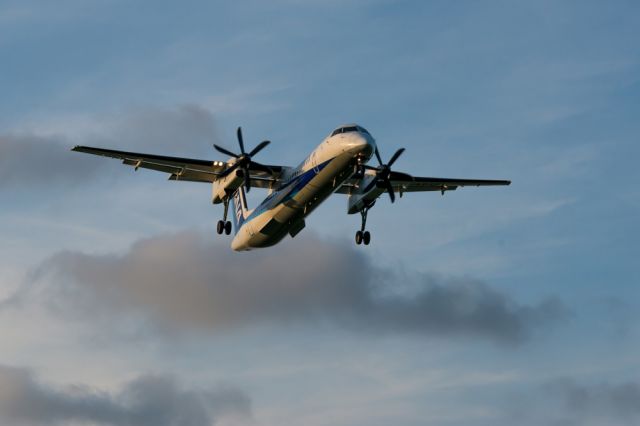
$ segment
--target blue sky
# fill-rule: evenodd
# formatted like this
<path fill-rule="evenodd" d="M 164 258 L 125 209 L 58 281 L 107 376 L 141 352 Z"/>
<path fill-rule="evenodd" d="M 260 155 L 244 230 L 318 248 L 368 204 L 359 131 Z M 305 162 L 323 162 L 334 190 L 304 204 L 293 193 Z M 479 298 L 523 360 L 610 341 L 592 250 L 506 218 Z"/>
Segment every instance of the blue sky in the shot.
<path fill-rule="evenodd" d="M 274 425 L 285 423 L 320 425 L 400 424 L 405 425 L 556 425 L 637 424 L 640 419 L 637 238 L 640 203 L 636 167 L 640 129 L 640 7 L 633 1 L 422 1 L 327 1 L 221 2 L 71 1 L 3 1 L 0 5 L 0 380 L 0 418 L 6 424 L 168 424 Z M 405 146 L 396 168 L 418 176 L 512 179 L 509 188 L 465 188 L 446 194 L 408 194 L 393 205 L 384 197 L 368 215 L 373 244 L 364 249 L 351 243 L 360 217 L 346 215 L 346 199 L 336 196 L 312 214 L 302 235 L 260 253 L 235 254 L 213 230 L 222 210 L 211 205 L 208 185 L 166 182 L 164 175 L 122 167 L 116 162 L 67 152 L 75 144 L 216 159 L 213 143 L 234 147 L 236 126 L 242 125 L 249 145 L 267 138 L 274 142 L 260 154 L 260 162 L 295 165 L 336 126 L 356 121 L 372 132 L 385 158 Z"/>

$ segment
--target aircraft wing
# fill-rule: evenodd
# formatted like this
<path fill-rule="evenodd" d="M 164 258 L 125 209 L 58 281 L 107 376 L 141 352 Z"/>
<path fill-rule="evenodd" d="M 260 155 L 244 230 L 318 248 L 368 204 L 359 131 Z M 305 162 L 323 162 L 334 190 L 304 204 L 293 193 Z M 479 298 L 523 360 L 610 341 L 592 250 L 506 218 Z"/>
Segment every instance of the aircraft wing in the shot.
<path fill-rule="evenodd" d="M 395 191 L 402 192 L 443 191 L 454 190 L 459 187 L 472 186 L 497 186 L 510 185 L 511 181 L 507 180 L 492 180 L 470 179 L 443 178 L 435 177 L 414 177 L 404 173 L 392 172 L 390 178 Z"/>
<path fill-rule="evenodd" d="M 511 181 L 507 180 L 492 180 L 470 179 L 441 178 L 437 177 L 415 177 L 405 173 L 397 172 L 391 172 L 390 180 L 395 192 L 401 193 L 410 192 L 437 191 L 441 192 L 455 190 L 459 187 L 472 186 L 497 186 L 510 185 Z M 357 190 L 359 183 L 350 179 L 341 186 L 336 192 L 339 193 L 349 194 Z"/>
<path fill-rule="evenodd" d="M 170 174 L 169 180 L 175 180 L 213 183 L 229 165 L 225 162 L 155 155 L 83 146 L 77 146 L 72 149 L 73 151 L 119 159 L 126 165 L 132 166 L 136 169 L 143 168 L 154 170 Z M 272 175 L 262 170 L 250 170 L 253 187 L 267 187 L 276 180 L 275 176 L 279 176 L 282 171 L 283 166 L 262 165 L 268 169 L 272 170 Z"/>

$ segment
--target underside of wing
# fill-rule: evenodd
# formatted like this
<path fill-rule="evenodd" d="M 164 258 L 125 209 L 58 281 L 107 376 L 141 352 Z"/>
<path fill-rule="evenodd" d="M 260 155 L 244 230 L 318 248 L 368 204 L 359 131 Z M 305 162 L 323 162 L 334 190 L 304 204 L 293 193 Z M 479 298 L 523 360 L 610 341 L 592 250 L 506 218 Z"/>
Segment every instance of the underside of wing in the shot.
<path fill-rule="evenodd" d="M 438 191 L 442 192 L 446 191 L 455 190 L 459 187 L 472 186 L 499 186 L 510 185 L 511 181 L 507 180 L 462 179 L 450 178 L 428 177 L 415 177 L 405 173 L 397 172 L 391 172 L 389 178 L 393 189 L 401 194 L 405 192 L 415 192 Z M 358 180 L 350 179 L 336 191 L 337 193 L 350 194 L 358 190 L 360 184 Z"/>
<path fill-rule="evenodd" d="M 390 177 L 394 190 L 401 192 L 441 191 L 454 190 L 459 187 L 472 186 L 499 186 L 510 185 L 511 181 L 507 180 L 494 180 L 472 179 L 443 178 L 435 177 L 415 177 L 402 173 L 392 172 Z"/>
<path fill-rule="evenodd" d="M 214 161 L 156 155 L 83 146 L 76 146 L 71 150 L 85 153 L 119 159 L 126 165 L 132 166 L 136 169 L 143 168 L 168 173 L 170 180 L 213 183 L 229 167 L 228 163 L 221 161 Z M 250 170 L 252 186 L 259 187 L 270 187 L 282 172 L 283 166 L 263 165 L 259 164 L 261 170 Z"/>

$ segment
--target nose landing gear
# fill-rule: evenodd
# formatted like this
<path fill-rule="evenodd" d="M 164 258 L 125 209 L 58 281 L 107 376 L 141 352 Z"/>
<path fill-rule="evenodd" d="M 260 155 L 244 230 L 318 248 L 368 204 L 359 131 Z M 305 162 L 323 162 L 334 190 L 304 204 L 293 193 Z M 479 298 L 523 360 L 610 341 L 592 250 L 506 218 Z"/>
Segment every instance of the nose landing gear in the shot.
<path fill-rule="evenodd" d="M 365 231 L 367 215 L 368 213 L 369 207 L 365 207 L 360 211 L 362 220 L 361 229 L 356 232 L 355 237 L 355 241 L 357 245 L 364 243 L 364 245 L 369 245 L 371 237 L 369 231 Z"/>
<path fill-rule="evenodd" d="M 218 221 L 217 224 L 216 230 L 219 235 L 223 234 L 230 235 L 232 228 L 231 222 L 227 220 L 228 210 L 229 204 L 229 200 L 227 197 L 224 201 L 224 211 L 223 220 Z"/>
<path fill-rule="evenodd" d="M 361 179 L 364 177 L 365 173 L 365 158 L 359 155 L 356 160 L 356 164 L 354 166 L 354 172 L 352 176 L 352 178 L 357 179 Z"/>

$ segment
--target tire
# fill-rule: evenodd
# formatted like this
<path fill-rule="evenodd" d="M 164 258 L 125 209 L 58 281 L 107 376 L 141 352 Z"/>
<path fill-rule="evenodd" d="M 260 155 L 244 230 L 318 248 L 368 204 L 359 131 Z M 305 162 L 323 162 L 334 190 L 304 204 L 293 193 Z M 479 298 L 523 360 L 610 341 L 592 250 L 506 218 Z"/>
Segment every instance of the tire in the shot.
<path fill-rule="evenodd" d="M 363 239 L 363 234 L 361 231 L 357 231 L 355 235 L 355 241 L 357 245 L 360 245 L 362 243 Z"/>
<path fill-rule="evenodd" d="M 227 221 L 224 226 L 224 231 L 226 235 L 230 235 L 232 229 L 232 225 L 230 221 Z"/>
<path fill-rule="evenodd" d="M 221 235 L 223 232 L 225 227 L 224 222 L 220 220 L 220 221 L 217 222 L 217 227 L 216 229 L 218 234 Z"/>
<path fill-rule="evenodd" d="M 369 231 L 365 231 L 363 235 L 363 241 L 364 245 L 369 245 L 371 237 Z"/>

